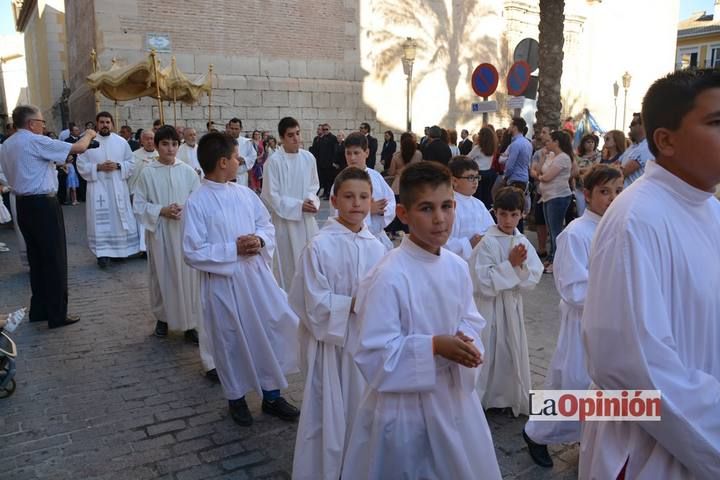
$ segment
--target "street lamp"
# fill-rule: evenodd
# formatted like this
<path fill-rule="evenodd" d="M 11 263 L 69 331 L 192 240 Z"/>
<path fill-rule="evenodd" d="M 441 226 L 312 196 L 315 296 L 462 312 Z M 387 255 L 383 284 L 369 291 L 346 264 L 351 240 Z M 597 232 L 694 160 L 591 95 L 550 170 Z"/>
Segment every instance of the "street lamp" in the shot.
<path fill-rule="evenodd" d="M 619 85 L 616 80 L 613 85 L 614 103 L 614 129 L 617 129 L 617 116 L 618 110 L 617 103 L 617 99 L 619 92 Z"/>
<path fill-rule="evenodd" d="M 416 54 L 417 43 L 410 36 L 402 43 L 403 53 L 402 63 L 404 72 L 407 77 L 406 100 L 406 124 L 408 133 L 412 131 L 412 123 L 411 100 L 412 76 L 413 66 Z"/>
<path fill-rule="evenodd" d="M 626 120 L 627 98 L 627 93 L 631 83 L 632 76 L 626 71 L 622 78 L 622 82 L 624 90 L 624 98 L 623 121 L 623 131 L 625 130 Z"/>

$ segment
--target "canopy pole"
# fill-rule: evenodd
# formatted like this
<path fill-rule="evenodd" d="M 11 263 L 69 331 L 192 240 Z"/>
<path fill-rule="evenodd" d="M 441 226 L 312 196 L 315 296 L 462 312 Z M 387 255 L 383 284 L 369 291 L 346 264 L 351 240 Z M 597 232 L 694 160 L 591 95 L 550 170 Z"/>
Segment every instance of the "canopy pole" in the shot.
<path fill-rule="evenodd" d="M 212 125 L 212 101 L 213 79 L 213 64 L 210 64 L 208 68 L 208 73 L 210 80 L 210 89 L 208 93 L 208 101 L 209 105 L 208 116 L 208 125 Z M 208 132 L 210 129 L 208 126 Z"/>
<path fill-rule="evenodd" d="M 90 55 L 92 66 L 93 73 L 97 73 L 98 69 L 97 54 L 95 49 L 91 49 Z M 94 90 L 95 106 L 95 114 L 99 113 L 100 109 L 100 101 L 97 90 Z"/>
<path fill-rule="evenodd" d="M 155 78 L 156 92 L 156 96 L 159 110 L 159 114 L 161 125 L 165 124 L 164 116 L 164 112 L 162 102 L 160 90 L 159 79 L 158 67 L 157 62 L 158 62 L 157 57 L 156 50 L 152 49 L 150 54 L 152 58 Z"/>

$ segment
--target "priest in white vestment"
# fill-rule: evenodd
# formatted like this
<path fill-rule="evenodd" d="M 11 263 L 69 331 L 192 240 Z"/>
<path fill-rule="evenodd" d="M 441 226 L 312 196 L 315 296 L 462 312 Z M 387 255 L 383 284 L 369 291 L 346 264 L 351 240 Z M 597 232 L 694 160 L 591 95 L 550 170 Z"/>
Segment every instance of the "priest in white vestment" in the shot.
<path fill-rule="evenodd" d="M 372 199 L 370 178 L 356 179 L 362 170 L 350 167 L 338 176 L 334 185 L 339 185 L 340 193 L 351 197 L 339 199 L 333 195 L 333 204 L 341 210 L 337 217 L 331 217 L 303 251 L 289 294 L 290 304 L 300 319 L 299 338 L 302 364 L 306 372 L 306 382 L 303 397 L 303 407 L 296 438 L 293 468 L 293 480 L 339 479 L 341 475 L 342 459 L 352 420 L 366 388 L 366 383 L 352 358 L 352 343 L 357 337 L 357 321 L 352 307 L 360 280 L 385 255 L 385 248 L 366 226 L 364 216 L 353 213 L 353 209 L 369 212 Z M 359 194 L 368 194 L 363 200 Z"/>
<path fill-rule="evenodd" d="M 243 186 L 249 186 L 249 177 L 248 173 L 253 167 L 257 158 L 257 152 L 251 140 L 241 135 L 243 126 L 241 120 L 237 118 L 233 118 L 228 123 L 228 127 L 227 131 L 235 140 L 238 148 L 240 163 L 237 173 L 236 182 Z"/>
<path fill-rule="evenodd" d="M 178 148 L 177 158 L 192 167 L 202 179 L 202 171 L 197 156 L 197 134 L 195 129 L 190 127 L 185 128 L 183 133 L 184 139 L 184 143 Z"/>
<path fill-rule="evenodd" d="M 127 141 L 111 131 L 113 124 L 112 116 L 106 112 L 101 112 L 96 119 L 98 134 L 96 138 L 99 144 L 98 148 L 90 149 L 77 157 L 77 171 L 87 181 L 86 212 L 87 230 L 89 247 L 98 259 L 98 263 L 102 268 L 107 267 L 110 258 L 125 258 L 139 252 L 140 248 L 137 222 L 133 214 L 127 182 L 134 170 L 134 160 L 132 152 Z"/>
<path fill-rule="evenodd" d="M 320 189 L 315 159 L 311 153 L 300 148 L 300 133 L 298 124 L 286 128 L 281 134 L 283 145 L 277 149 L 264 165 L 263 182 L 261 197 L 270 211 L 276 234 L 277 250 L 273 259 L 273 271 L 280 286 L 287 291 L 290 287 L 298 259 L 303 249 L 319 229 L 315 217 L 321 204 L 316 192 Z M 290 124 L 297 121 L 283 119 L 280 125 Z"/>
<path fill-rule="evenodd" d="M 133 192 L 133 209 L 141 225 L 146 231 L 151 309 L 157 321 L 156 335 L 167 334 L 167 330 L 183 332 L 189 341 L 198 341 L 198 330 L 202 327 L 201 320 L 202 311 L 200 301 L 200 273 L 186 264 L 183 259 L 181 221 L 183 206 L 192 192 L 200 188 L 200 180 L 194 170 L 175 157 L 178 138 L 173 126 L 164 126 L 159 129 L 155 136 L 159 157 L 143 170 Z M 200 342 L 201 357 L 206 373 L 215 367 L 206 342 Z"/>
<path fill-rule="evenodd" d="M 720 138 L 717 121 L 720 110 L 720 72 L 710 69 L 694 71 L 677 71 L 653 83 L 643 100 L 643 116 L 649 147 L 657 160 L 646 163 L 645 173 L 614 201 L 598 226 L 591 248 L 588 289 L 582 321 L 582 334 L 589 374 L 595 388 L 613 390 L 658 390 L 661 394 L 661 421 L 604 421 L 583 423 L 579 471 L 580 479 L 615 479 L 622 472 L 625 479 L 720 479 L 720 269 L 720 203 L 712 197 L 714 186 L 720 182 Z"/>
<path fill-rule="evenodd" d="M 478 167 L 476 162 L 466 157 L 461 157 L 451 161 L 449 167 L 453 176 L 453 184 L 455 203 L 455 219 L 450 237 L 445 247 L 454 253 L 468 260 L 474 247 L 478 244 L 487 231 L 495 222 L 482 201 L 473 196 L 479 185 L 480 177 Z"/>

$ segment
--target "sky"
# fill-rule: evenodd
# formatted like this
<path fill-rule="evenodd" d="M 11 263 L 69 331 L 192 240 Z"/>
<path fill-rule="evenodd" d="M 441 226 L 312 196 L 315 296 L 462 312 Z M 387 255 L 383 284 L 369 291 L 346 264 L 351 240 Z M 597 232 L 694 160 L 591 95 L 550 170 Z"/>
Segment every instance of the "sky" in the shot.
<path fill-rule="evenodd" d="M 680 12 L 679 19 L 685 19 L 689 17 L 691 13 L 698 11 L 705 11 L 712 14 L 714 7 L 714 0 L 680 0 Z"/>
<path fill-rule="evenodd" d="M 679 19 L 685 19 L 692 13 L 696 11 L 704 10 L 708 12 L 712 12 L 714 7 L 714 0 L 680 0 L 680 12 Z M 0 35 L 12 33 L 15 32 L 10 5 L 12 0 L 0 0 Z"/>

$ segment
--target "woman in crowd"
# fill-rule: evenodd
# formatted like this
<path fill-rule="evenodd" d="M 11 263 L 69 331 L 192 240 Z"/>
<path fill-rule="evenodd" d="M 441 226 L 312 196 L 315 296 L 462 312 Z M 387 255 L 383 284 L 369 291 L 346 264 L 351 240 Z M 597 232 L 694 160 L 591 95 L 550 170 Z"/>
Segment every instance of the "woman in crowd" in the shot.
<path fill-rule="evenodd" d="M 400 150 L 395 152 L 392 157 L 388 176 L 393 178 L 391 186 L 397 202 L 399 198 L 399 185 L 401 173 L 405 167 L 411 163 L 422 160 L 422 154 L 418 148 L 417 140 L 413 133 L 409 132 L 404 132 L 400 138 Z M 385 230 L 390 236 L 391 240 L 395 238 L 397 232 L 402 231 L 408 234 L 408 227 L 396 217 Z"/>
<path fill-rule="evenodd" d="M 619 130 L 611 130 L 605 134 L 603 152 L 602 158 L 600 163 L 609 164 L 619 164 L 619 160 L 622 154 L 625 152 L 627 143 L 626 138 L 623 132 Z"/>
<path fill-rule="evenodd" d="M 554 155 L 542 161 L 541 173 L 538 177 L 545 219 L 550 233 L 550 251 L 547 258 L 545 273 L 553 273 L 552 264 L 556 248 L 556 238 L 563 231 L 565 215 L 572 198 L 570 183 L 574 160 L 571 137 L 565 132 L 561 131 L 555 131 L 550 134 L 551 140 L 545 148 Z"/>
<path fill-rule="evenodd" d="M 397 143 L 394 139 L 394 135 L 392 131 L 388 130 L 384 132 L 384 141 L 383 146 L 381 152 L 381 164 L 383 165 L 386 172 L 389 172 L 391 166 L 392 158 L 397 149 Z"/>
<path fill-rule="evenodd" d="M 583 190 L 582 178 L 590 169 L 594 165 L 601 162 L 601 154 L 598 150 L 599 138 L 593 134 L 588 134 L 582 137 L 580 145 L 578 148 L 577 164 L 578 168 L 577 176 L 575 176 L 575 187 L 574 192 L 577 208 L 577 217 L 583 216 L 586 204 Z"/>
<path fill-rule="evenodd" d="M 482 201 L 489 211 L 492 207 L 492 190 L 498 175 L 496 171 L 492 168 L 493 157 L 497 149 L 497 139 L 494 132 L 489 127 L 483 127 L 478 134 L 473 136 L 473 147 L 467 156 L 471 159 L 478 165 L 480 177 L 480 182 L 474 196 Z"/>
<path fill-rule="evenodd" d="M 255 163 L 250 171 L 249 178 L 249 187 L 258 194 L 262 188 L 263 164 L 267 158 L 267 153 L 264 147 L 264 144 L 262 140 L 262 133 L 258 130 L 254 130 L 252 134 L 251 141 L 257 155 Z"/>
<path fill-rule="evenodd" d="M 459 148 L 457 144 L 457 139 L 458 135 L 456 129 L 447 129 L 448 137 L 448 143 L 453 157 L 461 154 L 460 153 Z"/>

